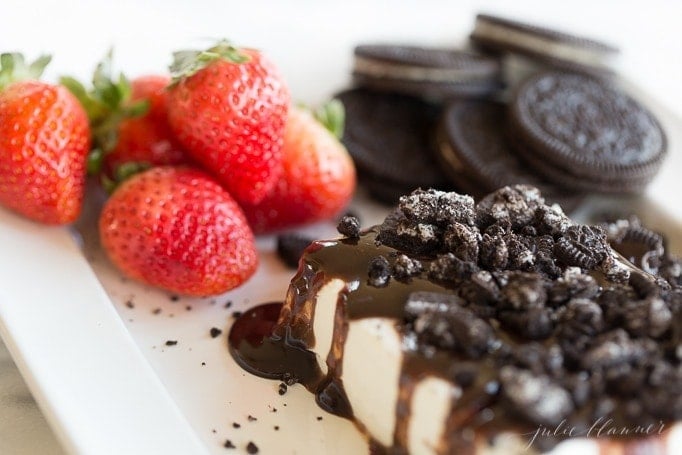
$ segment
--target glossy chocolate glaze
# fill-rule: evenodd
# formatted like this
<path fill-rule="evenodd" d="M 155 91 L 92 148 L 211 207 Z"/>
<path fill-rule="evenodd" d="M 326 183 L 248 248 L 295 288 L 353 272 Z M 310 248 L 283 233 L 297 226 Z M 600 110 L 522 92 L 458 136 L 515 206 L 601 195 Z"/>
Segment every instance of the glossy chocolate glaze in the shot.
<path fill-rule="evenodd" d="M 392 280 L 385 287 L 377 288 L 367 284 L 367 272 L 370 260 L 380 254 L 387 255 L 396 254 L 396 249 L 376 244 L 376 230 L 370 230 L 359 239 L 343 239 L 315 242 L 306 250 L 306 258 L 293 278 L 284 304 L 268 304 L 256 307 L 246 312 L 235 322 L 229 337 L 230 351 L 237 362 L 250 373 L 267 378 L 299 382 L 316 395 L 317 403 L 328 412 L 352 419 L 352 410 L 343 390 L 341 378 L 341 369 L 347 324 L 347 319 L 382 316 L 402 320 L 404 302 L 410 293 L 418 290 L 450 292 L 446 287 L 421 277 L 407 282 Z M 333 344 L 326 362 L 330 371 L 324 376 L 312 352 L 305 350 L 315 345 L 312 323 L 316 304 L 315 297 L 322 286 L 334 278 L 342 279 L 346 284 L 339 297 L 336 308 Z"/>
<path fill-rule="evenodd" d="M 463 283 L 442 283 L 431 280 L 423 273 L 406 281 L 399 281 L 393 278 L 382 288 L 367 284 L 369 262 L 378 255 L 389 257 L 397 253 L 396 249 L 376 243 L 377 228 L 364 232 L 359 239 L 343 239 L 315 242 L 307 250 L 297 273 L 292 281 L 284 304 L 269 304 L 247 311 L 236 321 L 229 336 L 230 350 L 237 362 L 250 372 L 261 377 L 299 382 L 316 395 L 318 404 L 328 412 L 352 419 L 353 411 L 344 393 L 341 370 L 343 353 L 349 320 L 370 317 L 396 318 L 398 328 L 405 328 L 404 308 L 410 293 L 417 291 L 430 291 L 450 293 L 460 293 Z M 520 435 L 532 435 L 538 426 L 524 421 L 497 392 L 500 386 L 497 380 L 499 370 L 505 363 L 505 348 L 516 346 L 523 341 L 511 333 L 496 327 L 499 349 L 475 361 L 477 375 L 471 384 L 460 388 L 461 396 L 453 401 L 439 453 L 475 453 L 477 440 L 490 441 L 499 433 L 510 432 Z M 444 378 L 457 388 L 452 375 L 452 365 L 462 362 L 472 362 L 471 358 L 453 352 L 437 351 L 426 356 L 423 351 L 405 349 L 403 357 L 393 448 L 387 448 L 390 453 L 398 453 L 408 445 L 408 425 L 413 394 L 416 383 L 427 375 Z M 326 361 L 330 371 L 324 375 L 313 353 L 307 350 L 315 345 L 313 323 L 318 291 L 335 277 L 346 283 L 337 300 L 332 348 Z M 565 425 L 586 431 L 593 422 L 589 421 L 595 403 L 590 403 L 569 415 Z M 624 404 L 616 401 L 615 409 L 609 414 L 615 427 L 632 426 L 621 409 Z M 558 435 L 542 438 L 540 450 L 546 450 L 570 435 Z M 375 442 L 372 451 L 380 452 Z M 552 343 L 554 339 L 550 338 L 542 343 Z"/>

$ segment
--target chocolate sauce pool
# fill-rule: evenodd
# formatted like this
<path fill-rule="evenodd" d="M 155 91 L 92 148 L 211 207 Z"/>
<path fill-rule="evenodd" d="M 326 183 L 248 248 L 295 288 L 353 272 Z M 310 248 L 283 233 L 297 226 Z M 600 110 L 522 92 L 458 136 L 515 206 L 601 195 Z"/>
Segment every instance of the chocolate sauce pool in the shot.
<path fill-rule="evenodd" d="M 276 334 L 274 330 L 282 308 L 282 303 L 267 303 L 255 307 L 242 314 L 233 325 L 228 338 L 230 351 L 235 360 L 247 371 L 255 375 L 270 379 L 276 379 L 286 382 L 296 381 L 307 384 L 315 381 L 321 374 L 313 353 L 300 346 L 295 345 L 286 335 L 282 337 Z"/>

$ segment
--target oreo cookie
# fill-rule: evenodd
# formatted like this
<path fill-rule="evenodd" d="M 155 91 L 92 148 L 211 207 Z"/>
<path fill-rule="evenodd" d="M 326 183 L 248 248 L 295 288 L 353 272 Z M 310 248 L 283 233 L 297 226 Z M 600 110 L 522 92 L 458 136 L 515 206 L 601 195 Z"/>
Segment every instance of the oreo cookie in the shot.
<path fill-rule="evenodd" d="M 657 119 L 642 105 L 614 86 L 584 75 L 552 71 L 537 74 L 524 82 L 518 89 L 513 97 L 508 118 L 509 133 L 513 138 L 514 148 L 536 172 L 546 179 L 569 189 L 610 193 L 640 193 L 657 173 L 666 154 L 667 142 L 665 134 Z"/>
<path fill-rule="evenodd" d="M 570 71 L 586 72 L 595 75 L 608 75 L 614 73 L 608 66 L 608 60 L 619 52 L 617 48 L 595 40 L 521 22 L 480 13 L 476 18 L 475 27 L 469 38 L 476 46 L 489 51 L 517 53 L 540 61 L 546 64 Z"/>
<path fill-rule="evenodd" d="M 344 104 L 346 113 L 346 124 L 342 141 L 353 158 L 357 168 L 360 180 L 378 200 L 392 203 L 396 202 L 399 196 L 420 187 L 447 188 L 451 186 L 447 177 L 440 169 L 435 159 L 435 146 L 432 135 L 441 113 L 441 108 L 410 96 L 377 92 L 365 89 L 353 89 L 338 93 L 336 97 Z"/>
<path fill-rule="evenodd" d="M 456 188 L 478 197 L 504 186 L 516 184 L 529 184 L 538 187 L 548 200 L 559 203 L 567 211 L 572 211 L 584 197 L 577 192 L 567 192 L 544 180 L 528 169 L 527 165 L 522 161 L 508 143 L 504 130 L 507 106 L 495 101 L 454 101 L 444 111 L 438 131 L 438 157 L 444 169 L 450 176 Z"/>
<path fill-rule="evenodd" d="M 479 97 L 488 95 L 501 87 L 500 64 L 498 59 L 460 50 L 398 45 L 365 44 L 357 46 L 354 51 L 354 62 L 353 75 L 355 83 L 359 86 L 417 96 L 432 100 L 442 100 L 454 97 Z"/>

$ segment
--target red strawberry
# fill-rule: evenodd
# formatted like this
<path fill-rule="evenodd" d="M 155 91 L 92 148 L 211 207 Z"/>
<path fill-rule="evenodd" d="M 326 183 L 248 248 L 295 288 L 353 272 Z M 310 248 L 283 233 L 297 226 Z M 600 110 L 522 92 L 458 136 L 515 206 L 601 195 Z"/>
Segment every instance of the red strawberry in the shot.
<path fill-rule="evenodd" d="M 120 166 L 132 163 L 145 166 L 186 164 L 189 160 L 182 147 L 172 132 L 167 119 L 167 107 L 168 95 L 166 88 L 170 82 L 170 77 L 165 75 L 154 75 L 139 77 L 129 82 L 122 73 L 117 80 L 113 79 L 110 68 L 112 57 L 111 51 L 97 67 L 93 76 L 93 88 L 89 91 L 77 80 L 67 77 L 62 78 L 62 83 L 68 87 L 86 108 L 93 131 L 94 150 L 90 157 L 89 169 L 91 173 L 99 173 L 103 163 L 106 176 L 117 180 Z"/>
<path fill-rule="evenodd" d="M 64 87 L 35 81 L 49 61 L 49 57 L 43 57 L 26 68 L 22 55 L 16 54 L 1 54 L 0 59 L 0 166 L 0 203 L 31 219 L 48 224 L 66 224 L 75 221 L 81 210 L 84 189 L 86 156 L 89 150 L 90 133 L 86 114 L 76 98 Z M 15 81 L 22 73 L 27 80 Z"/>
<path fill-rule="evenodd" d="M 213 173 L 239 202 L 257 203 L 271 190 L 281 172 L 282 160 L 281 145 L 289 102 L 289 91 L 273 65 L 258 51 L 250 49 L 238 49 L 223 42 L 205 52 L 178 52 L 172 69 L 175 83 L 171 85 L 168 111 L 170 124 L 180 141 L 191 155 Z"/>
<path fill-rule="evenodd" d="M 258 204 L 244 204 L 243 208 L 254 232 L 261 233 L 330 218 L 339 213 L 348 203 L 353 194 L 356 183 L 356 174 L 352 160 L 345 148 L 334 135 L 308 111 L 298 108 L 292 108 L 289 113 L 283 145 L 284 172 L 271 193 Z M 328 109 L 322 111 L 339 137 L 343 129 L 343 107 L 339 102 L 329 103 Z"/>
<path fill-rule="evenodd" d="M 221 186 L 205 173 L 186 167 L 160 166 L 134 175 L 120 185 L 104 205 L 99 222 L 101 243 L 114 264 L 125 274 L 140 281 L 178 293 L 199 296 L 216 295 L 240 285 L 255 272 L 258 261 L 253 235 L 239 206 Z"/>

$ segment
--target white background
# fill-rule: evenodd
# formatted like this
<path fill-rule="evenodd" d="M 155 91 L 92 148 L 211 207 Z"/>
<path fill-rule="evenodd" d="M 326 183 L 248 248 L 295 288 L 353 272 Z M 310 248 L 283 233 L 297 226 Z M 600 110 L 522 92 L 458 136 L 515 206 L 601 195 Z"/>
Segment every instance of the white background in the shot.
<path fill-rule="evenodd" d="M 170 62 L 170 53 L 174 49 L 209 45 L 214 38 L 226 37 L 238 44 L 261 48 L 278 64 L 289 84 L 295 99 L 315 103 L 347 84 L 353 45 L 361 41 L 381 41 L 446 46 L 464 42 L 471 29 L 476 12 L 489 12 L 556 27 L 611 42 L 623 50 L 616 64 L 623 74 L 678 114 L 682 114 L 682 27 L 682 3 L 670 1 L 568 1 L 556 2 L 526 1 L 361 1 L 246 1 L 242 2 L 158 0 L 144 2 L 134 1 L 3 0 L 1 10 L 0 51 L 20 51 L 33 58 L 42 53 L 51 53 L 55 57 L 46 75 L 50 81 L 65 73 L 87 79 L 97 61 L 111 45 L 115 47 L 116 66 L 132 76 L 163 71 Z M 0 343 L 0 453 L 59 453 L 53 439 L 31 401 L 27 391 Z"/>
<path fill-rule="evenodd" d="M 110 46 L 115 46 L 117 64 L 132 75 L 163 71 L 170 62 L 170 52 L 174 49 L 210 43 L 212 38 L 226 37 L 239 44 L 262 48 L 278 63 L 289 83 L 295 96 L 312 102 L 320 100 L 346 82 L 352 45 L 362 40 L 449 45 L 462 42 L 471 30 L 475 12 L 490 12 L 556 27 L 604 40 L 620 46 L 623 51 L 618 63 L 622 72 L 677 110 L 682 112 L 682 27 L 682 4 L 671 0 L 621 1 L 443 1 L 283 1 L 244 0 L 239 2 L 203 0 L 186 1 L 172 0 L 132 1 L 4 0 L 2 8 L 2 26 L 0 30 L 0 45 L 3 50 L 16 49 L 33 56 L 47 51 L 55 56 L 47 76 L 54 79 L 59 74 L 89 75 L 94 65 Z"/>

